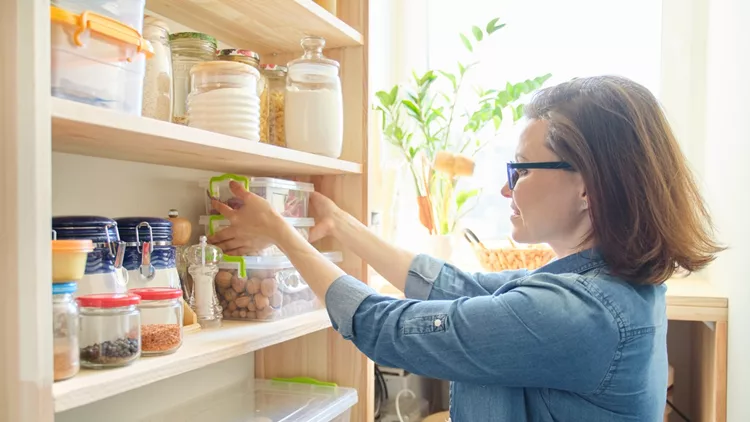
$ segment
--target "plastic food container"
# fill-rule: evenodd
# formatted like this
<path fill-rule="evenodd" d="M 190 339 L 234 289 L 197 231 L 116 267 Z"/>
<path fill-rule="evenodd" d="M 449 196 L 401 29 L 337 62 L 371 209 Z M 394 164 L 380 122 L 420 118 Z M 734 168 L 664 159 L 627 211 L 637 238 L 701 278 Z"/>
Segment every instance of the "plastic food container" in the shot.
<path fill-rule="evenodd" d="M 78 336 L 79 332 L 79 311 L 73 296 L 78 284 L 74 282 L 54 284 L 52 288 L 53 338 L 54 364 L 54 382 L 70 378 L 76 375 L 80 369 Z"/>
<path fill-rule="evenodd" d="M 141 300 L 139 307 L 141 314 L 141 346 L 143 355 L 160 355 L 174 353 L 182 344 L 183 335 L 182 330 L 183 322 L 182 291 L 178 289 L 166 288 L 144 288 L 140 289 L 131 289 L 128 293 L 140 296 Z"/>
<path fill-rule="evenodd" d="M 242 257 L 224 256 L 219 265 L 219 271 L 215 278 L 216 292 L 224 312 L 224 319 L 269 321 L 304 313 L 320 308 L 320 302 L 286 256 L 250 257 Z M 337 263 L 342 261 L 342 255 L 337 252 L 323 254 L 330 260 Z"/>
<path fill-rule="evenodd" d="M 81 366 L 97 369 L 124 366 L 128 365 L 140 357 L 141 351 L 140 312 L 138 306 L 141 300 L 140 296 L 132 294 L 101 294 L 82 296 L 77 299 L 80 311 L 80 335 L 79 340 Z"/>
<path fill-rule="evenodd" d="M 89 12 L 78 15 L 51 5 L 51 89 L 54 96 L 140 116 L 142 107 L 143 81 L 145 70 L 145 59 L 153 56 L 153 49 L 150 43 L 141 37 L 137 30 L 111 18 Z"/>
<path fill-rule="evenodd" d="M 56 234 L 57 240 L 87 240 L 93 242 L 93 251 L 88 253 L 85 268 L 85 274 L 78 282 L 78 289 L 75 295 L 82 296 L 91 294 L 110 293 L 123 293 L 127 292 L 128 273 L 123 266 L 123 259 L 125 251 L 125 243 L 120 241 L 117 223 L 111 219 L 99 216 L 59 216 L 52 219 L 52 228 Z"/>
<path fill-rule="evenodd" d="M 163 287 L 180 288 L 180 280 L 176 265 L 176 248 L 172 244 L 172 223 L 169 219 L 150 217 L 125 217 L 117 219 L 120 235 L 126 246 L 123 263 L 129 274 L 128 288 Z"/>
<path fill-rule="evenodd" d="M 88 254 L 94 250 L 94 246 L 92 240 L 52 240 L 52 279 L 53 283 L 73 281 L 78 281 L 83 277 L 85 273 Z"/>
<path fill-rule="evenodd" d="M 307 218 L 310 193 L 314 191 L 314 185 L 310 183 L 292 181 L 273 178 L 239 176 L 234 174 L 224 174 L 210 179 L 207 187 L 203 185 L 209 191 L 206 200 L 206 214 L 217 215 L 218 211 L 213 209 L 211 202 L 211 196 L 235 209 L 239 209 L 245 204 L 233 195 L 229 187 L 229 182 L 233 180 L 240 183 L 251 192 L 264 198 L 284 217 L 295 218 Z"/>
<path fill-rule="evenodd" d="M 81 13 L 88 11 L 100 14 L 117 20 L 133 28 L 139 32 L 143 32 L 143 26 L 145 6 L 145 0 L 52 0 L 50 4 L 77 13 Z"/>
<path fill-rule="evenodd" d="M 211 216 L 201 216 L 199 222 L 204 228 L 206 236 L 211 236 L 229 226 L 230 222 L 220 215 L 213 215 Z M 309 231 L 315 225 L 315 220 L 311 218 L 286 218 L 285 221 L 296 229 L 306 240 L 309 239 Z M 264 256 L 283 255 L 283 253 L 276 245 L 269 245 L 263 243 L 257 245 L 254 251 L 246 254 L 249 256 Z"/>

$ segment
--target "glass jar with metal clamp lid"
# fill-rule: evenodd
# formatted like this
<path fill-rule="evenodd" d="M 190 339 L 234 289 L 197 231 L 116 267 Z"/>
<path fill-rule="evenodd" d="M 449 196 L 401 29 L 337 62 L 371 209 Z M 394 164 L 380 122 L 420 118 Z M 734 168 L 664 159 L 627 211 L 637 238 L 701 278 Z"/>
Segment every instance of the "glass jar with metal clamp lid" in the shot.
<path fill-rule="evenodd" d="M 121 238 L 126 242 L 125 254 L 123 264 L 129 273 L 129 289 L 159 287 L 180 288 L 179 274 L 176 267 L 176 247 L 172 244 L 173 234 L 172 222 L 168 219 L 151 217 L 128 217 L 117 219 Z"/>
<path fill-rule="evenodd" d="M 121 241 L 116 221 L 106 217 L 98 216 L 61 216 L 52 218 L 52 228 L 57 240 L 89 240 L 93 242 L 93 250 L 87 254 L 85 273 L 82 278 L 78 280 L 78 288 L 75 293 L 75 297 L 85 295 L 107 293 L 126 293 L 129 276 L 123 265 L 125 250 L 125 243 Z"/>

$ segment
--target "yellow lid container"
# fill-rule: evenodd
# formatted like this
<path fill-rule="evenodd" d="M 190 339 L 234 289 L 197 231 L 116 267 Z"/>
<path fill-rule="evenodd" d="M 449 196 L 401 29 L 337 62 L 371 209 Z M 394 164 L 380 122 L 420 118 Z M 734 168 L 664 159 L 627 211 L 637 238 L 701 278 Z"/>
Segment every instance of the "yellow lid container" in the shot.
<path fill-rule="evenodd" d="M 84 276 L 88 254 L 94 250 L 94 243 L 90 240 L 51 240 L 52 254 L 52 278 L 54 283 L 77 281 Z"/>

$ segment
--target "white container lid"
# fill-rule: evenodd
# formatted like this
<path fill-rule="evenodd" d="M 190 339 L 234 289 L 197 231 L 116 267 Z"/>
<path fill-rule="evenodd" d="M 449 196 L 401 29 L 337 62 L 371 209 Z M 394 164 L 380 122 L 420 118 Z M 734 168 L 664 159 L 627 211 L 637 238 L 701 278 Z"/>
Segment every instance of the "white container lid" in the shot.
<path fill-rule="evenodd" d="M 229 226 L 230 222 L 222 215 L 204 215 L 199 217 L 199 224 L 204 226 L 209 225 L 213 220 L 217 226 Z M 284 218 L 286 222 L 296 228 L 307 228 L 315 226 L 315 220 L 312 218 Z"/>
<path fill-rule="evenodd" d="M 308 192 L 314 192 L 314 185 L 311 183 L 292 181 L 281 179 L 262 177 L 252 177 L 250 180 L 250 187 L 265 187 L 278 188 Z"/>
<path fill-rule="evenodd" d="M 245 267 L 248 270 L 278 270 L 282 269 L 293 268 L 293 265 L 289 259 L 284 255 L 278 255 L 276 256 L 248 256 L 244 257 Z M 335 263 L 340 263 L 343 259 L 342 252 L 324 252 L 323 255 L 329 260 Z"/>

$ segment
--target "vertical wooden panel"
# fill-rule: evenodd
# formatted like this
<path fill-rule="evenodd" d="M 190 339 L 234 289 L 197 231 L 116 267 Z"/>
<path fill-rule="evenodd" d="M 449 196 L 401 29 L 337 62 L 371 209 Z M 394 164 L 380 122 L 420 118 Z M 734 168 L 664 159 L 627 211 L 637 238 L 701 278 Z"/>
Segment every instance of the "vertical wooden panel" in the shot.
<path fill-rule="evenodd" d="M 49 98 L 50 94 L 49 17 L 48 1 L 5 0 L 0 3 L 0 56 L 2 60 L 0 67 L 0 194 L 0 267 L 2 271 L 2 282 L 0 334 L 0 421 L 53 421 L 53 406 L 51 394 L 52 374 L 52 347 L 50 221 L 50 158 L 51 152 Z"/>
<path fill-rule="evenodd" d="M 721 322 L 717 322 L 715 327 L 713 344 L 714 348 L 713 382 L 715 390 L 713 391 L 715 404 L 715 418 L 716 422 L 726 422 L 727 418 L 727 364 L 728 342 L 728 323 L 725 321 Z"/>

